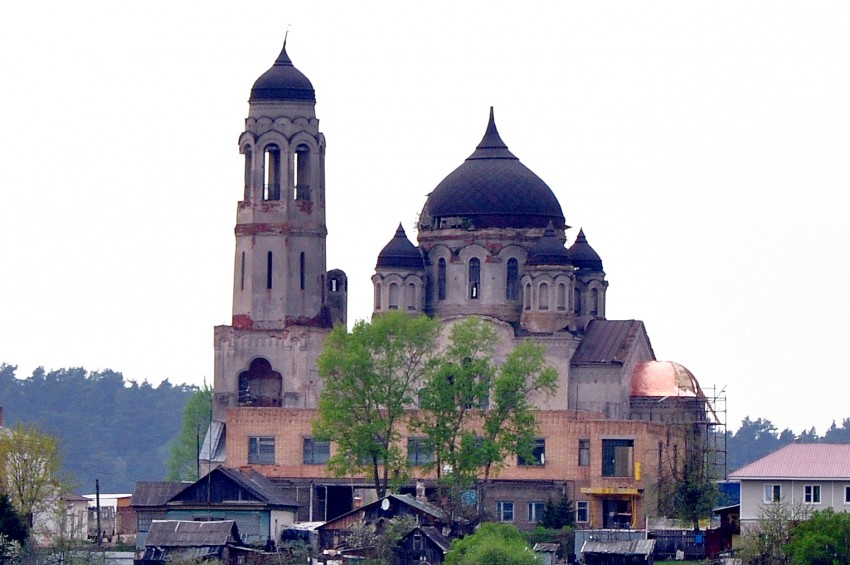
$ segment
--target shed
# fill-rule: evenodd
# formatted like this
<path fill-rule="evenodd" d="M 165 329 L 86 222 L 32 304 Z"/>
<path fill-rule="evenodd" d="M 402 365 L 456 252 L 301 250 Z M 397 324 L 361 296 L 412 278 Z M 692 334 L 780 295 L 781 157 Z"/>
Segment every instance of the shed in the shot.
<path fill-rule="evenodd" d="M 153 520 L 148 533 L 144 553 L 140 562 L 145 565 L 160 565 L 170 561 L 197 561 L 216 559 L 228 563 L 235 561 L 236 554 L 245 551 L 235 521 L 231 520 L 203 522 L 172 520 Z"/>
<path fill-rule="evenodd" d="M 580 552 L 583 562 L 589 565 L 623 565 L 650 564 L 654 563 L 653 554 L 656 540 L 638 539 L 639 540 L 605 541 L 588 540 L 584 542 Z"/>
<path fill-rule="evenodd" d="M 544 543 L 536 543 L 533 548 L 534 553 L 538 556 L 540 562 L 544 565 L 554 565 L 560 546 L 560 543 Z"/>

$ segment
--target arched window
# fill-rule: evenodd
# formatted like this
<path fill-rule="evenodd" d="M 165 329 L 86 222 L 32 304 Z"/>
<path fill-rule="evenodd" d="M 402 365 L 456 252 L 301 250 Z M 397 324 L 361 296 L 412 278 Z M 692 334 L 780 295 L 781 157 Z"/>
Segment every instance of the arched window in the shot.
<path fill-rule="evenodd" d="M 506 278 L 506 300 L 519 300 L 519 279 L 518 262 L 516 258 L 512 258 L 507 261 Z"/>
<path fill-rule="evenodd" d="M 374 287 L 374 298 L 375 310 L 381 310 L 381 283 L 376 283 Z"/>
<path fill-rule="evenodd" d="M 251 192 L 252 160 L 252 151 L 250 147 L 246 146 L 243 151 L 245 156 L 244 177 L 244 200 L 251 200 Z"/>
<path fill-rule="evenodd" d="M 525 310 L 531 310 L 531 284 L 526 284 L 524 288 L 524 297 L 523 301 Z"/>
<path fill-rule="evenodd" d="M 582 313 L 581 300 L 581 292 L 579 288 L 575 286 L 574 291 L 574 313 L 578 315 Z"/>
<path fill-rule="evenodd" d="M 294 182 L 295 192 L 294 197 L 298 200 L 310 200 L 310 151 L 307 145 L 302 144 L 297 146 L 294 156 Z"/>
<path fill-rule="evenodd" d="M 300 262 L 300 289 L 303 290 L 305 289 L 305 280 L 306 276 L 305 269 L 305 253 L 301 251 L 299 260 Z"/>
<path fill-rule="evenodd" d="M 599 290 L 595 288 L 591 290 L 591 315 L 598 316 L 599 304 Z"/>
<path fill-rule="evenodd" d="M 339 290 L 339 282 L 337 278 L 331 278 L 329 282 L 329 287 L 330 292 L 338 292 Z"/>
<path fill-rule="evenodd" d="M 408 310 L 416 310 L 416 303 L 415 299 L 416 295 L 416 288 L 414 283 L 409 283 L 406 287 L 406 300 L 405 300 Z"/>
<path fill-rule="evenodd" d="M 549 300 L 548 283 L 540 283 L 538 291 L 538 308 L 541 310 L 548 310 L 549 306 Z"/>
<path fill-rule="evenodd" d="M 280 179 L 280 149 L 276 144 L 271 144 L 265 147 L 264 156 L 264 188 L 263 199 L 269 201 L 280 200 L 280 190 L 281 186 Z"/>
<path fill-rule="evenodd" d="M 437 275 L 438 295 L 438 300 L 445 300 L 447 296 L 447 289 L 446 287 L 447 283 L 446 262 L 445 258 L 440 258 L 438 261 L 438 271 Z"/>
<path fill-rule="evenodd" d="M 272 289 L 273 260 L 273 256 L 271 250 L 267 254 L 267 289 Z"/>
<path fill-rule="evenodd" d="M 480 260 L 477 258 L 472 258 L 469 262 L 469 298 L 475 300 L 479 299 L 481 290 L 480 282 Z"/>
<path fill-rule="evenodd" d="M 557 289 L 557 310 L 566 310 L 567 294 L 567 287 L 565 283 L 559 283 Z"/>
<path fill-rule="evenodd" d="M 389 304 L 388 309 L 393 310 L 398 309 L 398 285 L 395 283 L 391 283 L 389 287 Z"/>

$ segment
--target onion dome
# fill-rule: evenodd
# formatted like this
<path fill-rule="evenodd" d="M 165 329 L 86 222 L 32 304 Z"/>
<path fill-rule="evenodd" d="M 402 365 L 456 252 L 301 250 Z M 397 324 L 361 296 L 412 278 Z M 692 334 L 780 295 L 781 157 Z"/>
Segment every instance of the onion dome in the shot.
<path fill-rule="evenodd" d="M 422 256 L 418 248 L 414 246 L 408 238 L 401 224 L 400 223 L 394 236 L 378 255 L 376 268 L 393 268 L 424 269 L 424 264 Z"/>
<path fill-rule="evenodd" d="M 582 269 L 599 272 L 603 271 L 602 261 L 600 257 L 592 247 L 588 243 L 582 229 L 580 229 L 575 242 L 569 249 L 569 254 L 573 265 L 579 269 Z"/>
<path fill-rule="evenodd" d="M 316 101 L 315 92 L 311 83 L 304 74 L 294 67 L 286 51 L 286 42 L 284 42 L 283 48 L 273 66 L 256 80 L 251 90 L 250 102 L 261 101 L 278 101 L 291 100 Z"/>
<path fill-rule="evenodd" d="M 443 180 L 429 195 L 421 217 L 430 219 L 432 228 L 462 227 L 481 228 L 544 228 L 550 221 L 558 229 L 564 229 L 565 221 L 559 202 L 550 188 L 538 176 L 525 166 L 510 152 L 497 131 L 491 106 L 489 121 L 485 134 L 473 154 Z"/>
<path fill-rule="evenodd" d="M 554 227 L 551 221 L 550 221 L 541 238 L 531 246 L 526 264 L 530 266 L 541 265 L 570 265 L 571 261 L 569 251 L 564 247 L 564 243 L 556 237 Z"/>

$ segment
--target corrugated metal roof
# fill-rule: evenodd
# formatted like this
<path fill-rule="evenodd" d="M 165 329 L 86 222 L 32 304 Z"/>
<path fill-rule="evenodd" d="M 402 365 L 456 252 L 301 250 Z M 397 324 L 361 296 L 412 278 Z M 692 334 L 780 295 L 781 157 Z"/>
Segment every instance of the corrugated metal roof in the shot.
<path fill-rule="evenodd" d="M 271 505 L 298 506 L 300 505 L 284 495 L 284 493 L 272 481 L 252 468 L 248 468 L 243 471 L 235 469 L 222 467 L 218 467 L 212 472 L 220 472 L 253 494 L 261 501 Z"/>
<path fill-rule="evenodd" d="M 573 356 L 571 365 L 590 364 L 623 364 L 633 341 L 643 329 L 643 322 L 636 320 L 593 320 L 587 327 L 584 338 Z"/>
<path fill-rule="evenodd" d="M 850 479 L 850 444 L 826 444 L 822 443 L 808 444 L 792 443 L 770 454 L 731 473 L 728 477 L 735 479 Z"/>
<path fill-rule="evenodd" d="M 421 530 L 424 535 L 434 543 L 445 553 L 451 548 L 451 540 L 444 536 L 440 530 L 433 526 L 422 526 L 417 529 Z"/>
<path fill-rule="evenodd" d="M 145 541 L 146 546 L 173 547 L 223 546 L 232 541 L 241 543 L 235 521 L 231 520 L 211 521 L 153 520 Z"/>
<path fill-rule="evenodd" d="M 596 553 L 626 555 L 643 555 L 647 556 L 652 554 L 655 544 L 655 540 L 637 539 L 639 540 L 607 541 L 599 541 L 591 540 L 585 541 L 581 549 L 581 553 Z"/>
<path fill-rule="evenodd" d="M 175 481 L 139 481 L 135 483 L 131 501 L 132 507 L 151 507 L 164 506 L 170 499 L 184 488 L 191 483 Z"/>

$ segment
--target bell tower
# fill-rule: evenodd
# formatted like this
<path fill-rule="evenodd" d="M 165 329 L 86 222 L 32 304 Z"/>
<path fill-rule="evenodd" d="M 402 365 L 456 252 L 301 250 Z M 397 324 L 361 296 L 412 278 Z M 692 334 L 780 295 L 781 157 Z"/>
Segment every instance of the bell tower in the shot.
<path fill-rule="evenodd" d="M 333 325 L 346 322 L 347 279 L 343 270 L 326 271 L 325 140 L 315 114 L 316 96 L 311 82 L 291 61 L 284 46 L 273 65 L 254 82 L 249 99 L 249 112 L 238 145 L 244 161 L 244 185 L 237 207 L 232 317 L 232 325 L 215 327 L 214 419 L 223 431 L 231 408 L 314 408 L 322 386 L 316 373 L 316 360 Z M 223 435 L 210 438 L 223 445 Z"/>
<path fill-rule="evenodd" d="M 325 144 L 315 113 L 315 92 L 308 78 L 292 65 L 284 44 L 283 49 L 272 67 L 256 80 L 251 91 L 249 112 L 244 133 L 239 138 L 239 148 L 244 158 L 244 194 L 237 210 L 233 305 L 233 326 L 238 328 L 275 329 L 295 323 L 330 325 L 331 321 L 325 305 L 326 301 Z"/>

